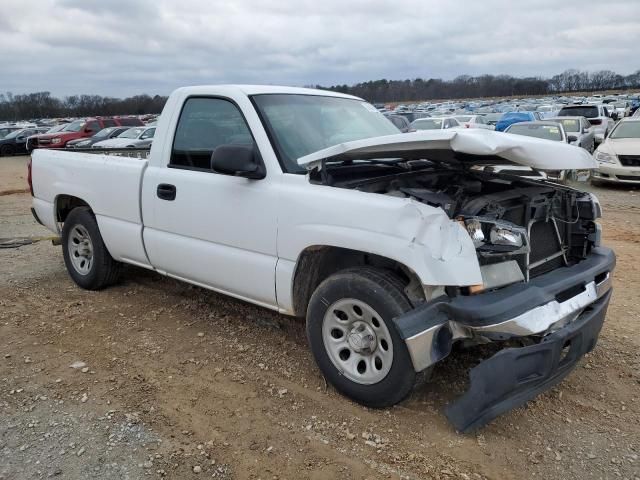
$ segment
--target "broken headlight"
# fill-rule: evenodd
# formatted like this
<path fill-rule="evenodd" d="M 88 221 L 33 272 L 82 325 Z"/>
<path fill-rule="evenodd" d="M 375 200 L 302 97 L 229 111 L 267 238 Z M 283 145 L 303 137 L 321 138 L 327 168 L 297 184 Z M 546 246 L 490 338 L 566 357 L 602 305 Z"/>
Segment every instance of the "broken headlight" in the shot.
<path fill-rule="evenodd" d="M 496 225 L 494 225 L 490 231 L 490 243 L 494 245 L 507 245 L 519 248 L 523 246 L 524 240 L 521 233 L 513 230 Z"/>
<path fill-rule="evenodd" d="M 488 252 L 498 252 L 503 253 L 520 251 L 528 247 L 527 234 L 525 229 L 509 222 L 491 219 L 475 218 L 470 218 L 464 219 L 460 218 L 472 240 L 476 249 Z"/>

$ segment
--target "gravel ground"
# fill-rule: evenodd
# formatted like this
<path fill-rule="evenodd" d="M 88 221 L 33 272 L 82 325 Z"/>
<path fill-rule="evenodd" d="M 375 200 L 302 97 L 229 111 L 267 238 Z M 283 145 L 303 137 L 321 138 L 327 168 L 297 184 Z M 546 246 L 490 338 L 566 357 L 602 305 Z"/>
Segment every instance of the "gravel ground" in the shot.
<path fill-rule="evenodd" d="M 640 479 L 640 379 L 639 330 L 640 190 L 593 188 L 604 206 L 605 242 L 618 252 L 614 297 L 598 346 L 563 383 L 525 406 L 504 415 L 474 435 L 458 435 L 445 420 L 441 408 L 465 389 L 467 371 L 486 353 L 477 349 L 458 353 L 435 370 L 432 380 L 399 407 L 372 411 L 343 398 L 325 384 L 308 351 L 302 322 L 137 268 L 126 268 L 120 284 L 101 292 L 85 292 L 74 285 L 65 272 L 60 249 L 45 241 L 14 249 L 0 249 L 0 476 L 2 480 L 52 478 L 83 479 L 193 478 L 248 479 L 366 479 L 389 478 L 424 479 L 512 479 L 523 478 Z M 26 158 L 0 159 L 0 238 L 49 235 L 29 216 L 30 196 L 7 191 L 25 190 Z"/>

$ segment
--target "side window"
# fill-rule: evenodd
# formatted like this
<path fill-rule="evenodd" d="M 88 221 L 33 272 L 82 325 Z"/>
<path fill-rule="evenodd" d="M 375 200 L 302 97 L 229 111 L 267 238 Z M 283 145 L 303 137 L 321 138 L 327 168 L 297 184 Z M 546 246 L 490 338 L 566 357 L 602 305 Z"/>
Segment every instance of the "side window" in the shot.
<path fill-rule="evenodd" d="M 169 165 L 184 167 L 210 170 L 210 162 L 212 153 L 218 146 L 230 144 L 253 145 L 253 139 L 249 129 L 239 109 L 231 102 L 227 100 L 214 98 L 189 98 L 185 103 L 178 121 Z"/>
<path fill-rule="evenodd" d="M 485 124 L 484 120 L 482 116 L 478 116 L 476 117 L 475 118 L 475 123 L 480 124 Z"/>
<path fill-rule="evenodd" d="M 116 126 L 116 122 L 112 119 L 104 119 L 103 122 L 104 128 Z"/>
<path fill-rule="evenodd" d="M 147 130 L 146 130 L 144 134 L 139 138 L 143 139 L 146 139 L 153 138 L 155 133 L 156 128 L 152 128 Z"/>

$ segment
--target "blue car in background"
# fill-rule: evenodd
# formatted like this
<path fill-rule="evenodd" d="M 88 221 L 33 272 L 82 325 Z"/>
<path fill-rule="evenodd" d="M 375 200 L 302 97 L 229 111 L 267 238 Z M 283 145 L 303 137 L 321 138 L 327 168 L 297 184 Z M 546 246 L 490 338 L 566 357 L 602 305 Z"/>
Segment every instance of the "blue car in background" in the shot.
<path fill-rule="evenodd" d="M 511 125 L 515 123 L 531 121 L 543 120 L 539 112 L 525 111 L 521 111 L 519 112 L 507 112 L 502 115 L 498 121 L 495 126 L 495 131 L 503 131 Z"/>

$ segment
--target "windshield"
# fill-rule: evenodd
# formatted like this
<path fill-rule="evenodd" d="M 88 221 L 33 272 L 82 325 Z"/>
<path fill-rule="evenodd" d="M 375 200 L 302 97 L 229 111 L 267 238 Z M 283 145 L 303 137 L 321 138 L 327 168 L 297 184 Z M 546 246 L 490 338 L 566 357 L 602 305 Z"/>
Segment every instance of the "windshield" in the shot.
<path fill-rule="evenodd" d="M 0 139 L 5 138 L 6 135 L 15 130 L 15 129 L 10 127 L 8 128 L 0 128 Z"/>
<path fill-rule="evenodd" d="M 413 122 L 412 127 L 418 130 L 432 130 L 441 129 L 443 121 L 442 119 L 421 119 Z"/>
<path fill-rule="evenodd" d="M 563 120 L 558 120 L 558 123 L 561 123 L 566 131 L 569 132 L 579 132 L 581 128 L 581 123 L 579 120 L 575 119 L 561 119 Z"/>
<path fill-rule="evenodd" d="M 77 120 L 67 125 L 62 131 L 75 132 L 76 132 L 80 131 L 85 122 L 84 120 Z"/>
<path fill-rule="evenodd" d="M 562 108 L 558 114 L 558 116 L 583 116 L 587 118 L 591 118 L 598 117 L 598 107 L 594 106 L 580 106 L 578 107 L 566 107 Z"/>
<path fill-rule="evenodd" d="M 510 127 L 507 132 L 513 134 L 521 135 L 557 141 L 562 141 L 562 135 L 559 127 L 548 125 L 541 125 L 523 124 L 515 124 Z"/>
<path fill-rule="evenodd" d="M 335 97 L 292 94 L 263 94 L 252 96 L 256 107 L 271 137 L 284 171 L 288 173 L 303 173 L 307 170 L 297 164 L 297 159 L 313 152 L 345 142 L 373 137 L 400 133 L 397 127 L 390 122 L 370 104 L 359 100 Z"/>
<path fill-rule="evenodd" d="M 7 139 L 15 138 L 22 134 L 24 134 L 25 130 L 21 130 L 15 130 L 5 136 L 4 138 Z"/>
<path fill-rule="evenodd" d="M 96 138 L 105 138 L 109 136 L 117 127 L 109 127 L 101 130 L 93 136 Z"/>
<path fill-rule="evenodd" d="M 469 122 L 471 121 L 473 117 L 469 116 L 456 116 L 455 118 L 460 122 Z"/>
<path fill-rule="evenodd" d="M 627 121 L 619 123 L 610 135 L 610 139 L 640 138 L 640 121 Z"/>
<path fill-rule="evenodd" d="M 68 124 L 59 124 L 61 125 L 57 125 L 49 129 L 46 133 L 55 133 L 63 130 L 67 125 Z"/>
<path fill-rule="evenodd" d="M 117 138 L 121 138 L 136 139 L 141 135 L 144 130 L 143 128 L 132 128 L 120 134 Z"/>

